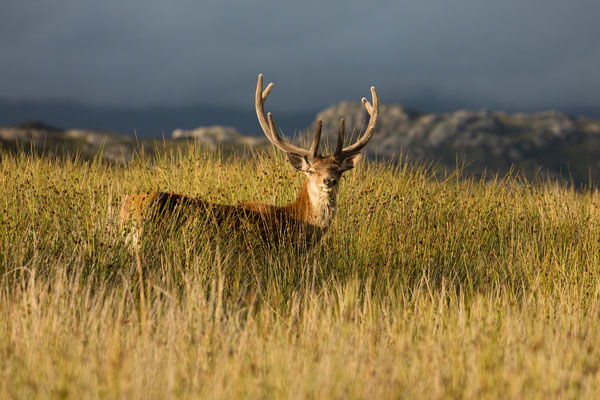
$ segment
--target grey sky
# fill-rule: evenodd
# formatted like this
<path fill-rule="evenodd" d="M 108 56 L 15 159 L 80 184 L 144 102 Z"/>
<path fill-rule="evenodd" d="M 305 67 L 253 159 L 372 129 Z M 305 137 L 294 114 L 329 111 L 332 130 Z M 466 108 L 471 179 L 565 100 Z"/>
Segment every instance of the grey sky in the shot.
<path fill-rule="evenodd" d="M 0 99 L 71 99 L 91 104 L 118 106 L 213 104 L 247 107 L 251 104 L 257 73 L 263 72 L 267 80 L 277 83 L 270 100 L 272 110 L 316 109 L 344 99 L 356 100 L 368 94 L 369 85 L 376 85 L 383 101 L 416 102 L 425 99 L 492 108 L 600 107 L 600 0 L 410 0 L 261 1 L 51 0 L 4 1 L 0 5 Z"/>

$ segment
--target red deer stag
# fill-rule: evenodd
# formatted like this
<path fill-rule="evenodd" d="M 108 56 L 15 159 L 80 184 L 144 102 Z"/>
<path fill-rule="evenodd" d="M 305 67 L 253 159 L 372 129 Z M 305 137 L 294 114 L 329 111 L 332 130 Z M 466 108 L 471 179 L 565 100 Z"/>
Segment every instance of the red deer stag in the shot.
<path fill-rule="evenodd" d="M 310 245 L 316 243 L 327 231 L 336 212 L 338 184 L 343 173 L 353 168 L 361 158 L 360 152 L 372 137 L 378 117 L 379 103 L 375 88 L 371 87 L 373 105 L 366 98 L 362 99 L 370 118 L 367 128 L 357 142 L 344 148 L 344 119 L 340 120 L 339 134 L 335 153 L 330 156 L 322 156 L 318 153 L 322 124 L 321 120 L 317 121 L 316 131 L 311 145 L 308 150 L 295 146 L 281 138 L 271 113 L 265 115 L 264 104 L 273 86 L 271 82 L 263 92 L 263 77 L 260 73 L 257 83 L 255 105 L 259 122 L 266 136 L 272 144 L 287 154 L 287 158 L 294 168 L 306 175 L 304 183 L 294 202 L 281 206 L 271 205 L 258 202 L 248 202 L 237 205 L 227 205 L 211 203 L 198 199 L 170 193 L 156 192 L 129 195 L 123 200 L 120 217 L 122 223 L 132 219 L 136 220 L 147 215 L 166 220 L 177 211 L 188 210 L 190 215 L 212 218 L 219 225 L 227 221 L 236 229 L 249 226 L 256 228 L 264 240 L 270 242 L 290 241 L 304 243 Z"/>

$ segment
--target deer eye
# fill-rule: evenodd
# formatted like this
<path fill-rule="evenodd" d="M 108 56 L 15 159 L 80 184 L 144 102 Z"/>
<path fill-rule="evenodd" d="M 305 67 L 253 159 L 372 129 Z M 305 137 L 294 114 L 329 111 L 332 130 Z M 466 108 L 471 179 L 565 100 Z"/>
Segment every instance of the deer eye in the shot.
<path fill-rule="evenodd" d="M 307 171 L 309 175 L 313 175 L 314 174 L 314 170 L 309 170 Z"/>

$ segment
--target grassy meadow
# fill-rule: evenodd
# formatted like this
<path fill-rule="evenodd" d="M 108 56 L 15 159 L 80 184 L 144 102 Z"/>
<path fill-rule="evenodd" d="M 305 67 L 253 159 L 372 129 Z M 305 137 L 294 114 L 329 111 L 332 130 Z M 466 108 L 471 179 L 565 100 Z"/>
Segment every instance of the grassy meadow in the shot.
<path fill-rule="evenodd" d="M 159 230 L 143 236 L 138 249 L 129 246 L 116 218 L 121 199 L 127 193 L 152 190 L 171 191 L 222 203 L 256 200 L 277 204 L 293 200 L 303 178 L 275 151 L 238 157 L 196 149 L 185 153 L 138 157 L 127 165 L 5 153 L 0 155 L 0 389 L 1 399 L 42 398 L 206 399 L 217 398 L 379 399 L 394 398 L 444 399 L 449 398 L 600 398 L 600 195 L 594 190 L 579 191 L 549 182 L 527 183 L 514 176 L 483 182 L 452 175 L 444 178 L 422 166 L 403 163 L 396 165 L 366 163 L 344 175 L 341 184 L 338 213 L 326 238 L 308 253 L 289 245 L 275 250 L 199 223 L 169 234 Z"/>

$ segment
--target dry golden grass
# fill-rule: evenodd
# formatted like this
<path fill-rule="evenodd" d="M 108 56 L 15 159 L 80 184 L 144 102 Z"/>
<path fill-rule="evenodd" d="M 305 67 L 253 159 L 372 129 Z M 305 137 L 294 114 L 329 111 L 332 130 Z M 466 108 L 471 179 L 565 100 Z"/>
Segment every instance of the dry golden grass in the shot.
<path fill-rule="evenodd" d="M 206 226 L 193 226 L 170 235 L 149 232 L 136 254 L 127 244 L 114 218 L 122 195 L 139 190 L 169 190 L 229 204 L 251 199 L 281 204 L 292 199 L 302 179 L 276 154 L 260 154 L 250 159 L 226 158 L 199 150 L 180 156 L 138 159 L 126 167 L 4 154 L 0 166 L 0 332 L 0 398 L 427 398 L 598 398 L 600 391 L 600 196 L 594 191 L 579 192 L 549 183 L 527 184 L 511 177 L 487 183 L 451 178 L 440 180 L 421 167 L 368 164 L 346 174 L 341 186 L 339 212 L 326 239 L 308 254 L 289 246 L 275 251 Z"/>

